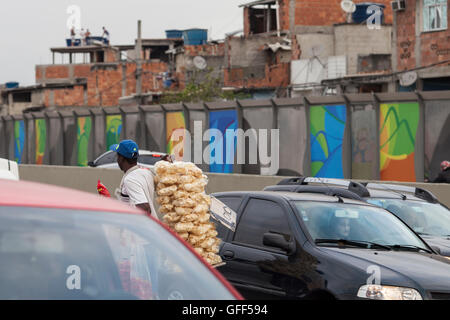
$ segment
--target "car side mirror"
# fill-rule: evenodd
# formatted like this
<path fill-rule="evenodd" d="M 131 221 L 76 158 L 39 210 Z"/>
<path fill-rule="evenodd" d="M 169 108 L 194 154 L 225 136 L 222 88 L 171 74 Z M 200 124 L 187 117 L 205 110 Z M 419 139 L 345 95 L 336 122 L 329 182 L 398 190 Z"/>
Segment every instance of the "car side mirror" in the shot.
<path fill-rule="evenodd" d="M 269 246 L 281 249 L 287 253 L 287 254 L 291 254 L 295 251 L 295 246 L 294 242 L 286 240 L 286 239 L 283 235 L 275 233 L 269 232 L 270 233 L 265 233 L 263 237 L 263 243 L 265 246 Z"/>
<path fill-rule="evenodd" d="M 93 161 L 89 161 L 88 164 L 88 166 L 92 167 L 96 167 L 95 166 Z"/>

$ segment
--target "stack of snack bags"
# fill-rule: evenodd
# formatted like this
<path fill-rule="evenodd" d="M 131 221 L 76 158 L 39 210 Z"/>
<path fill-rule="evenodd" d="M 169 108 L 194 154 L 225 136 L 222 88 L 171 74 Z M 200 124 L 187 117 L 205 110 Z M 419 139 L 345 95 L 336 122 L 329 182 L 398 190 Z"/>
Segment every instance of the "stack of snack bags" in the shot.
<path fill-rule="evenodd" d="M 210 217 L 209 210 L 211 202 L 210 198 L 205 192 L 205 187 L 207 183 L 207 177 L 203 174 L 202 170 L 192 163 L 188 162 L 178 162 L 172 163 L 164 161 L 156 162 L 155 168 L 156 176 L 155 180 L 157 197 L 157 201 L 159 205 L 159 212 L 163 217 L 163 221 L 182 238 L 188 242 L 205 260 L 213 266 L 222 262 L 221 258 L 218 254 L 220 241 L 217 237 L 218 233 L 215 229 L 214 223 L 210 222 Z"/>

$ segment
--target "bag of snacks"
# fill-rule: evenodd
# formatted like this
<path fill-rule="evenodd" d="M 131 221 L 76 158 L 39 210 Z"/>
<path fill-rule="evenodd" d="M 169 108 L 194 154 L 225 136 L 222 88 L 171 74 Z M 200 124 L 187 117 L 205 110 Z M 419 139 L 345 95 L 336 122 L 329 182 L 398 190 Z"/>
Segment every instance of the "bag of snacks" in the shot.
<path fill-rule="evenodd" d="M 209 211 L 211 202 L 211 198 L 205 193 L 205 187 L 208 181 L 202 170 L 192 163 L 188 162 L 178 162 L 172 163 L 164 161 L 156 162 L 155 168 L 156 178 L 155 180 L 157 197 L 156 201 L 160 204 L 159 211 L 162 216 L 165 223 L 182 238 L 194 247 L 195 251 L 204 258 L 212 266 L 222 263 L 222 259 L 218 254 L 220 241 L 217 237 L 218 234 L 213 223 L 210 222 L 210 216 Z"/>

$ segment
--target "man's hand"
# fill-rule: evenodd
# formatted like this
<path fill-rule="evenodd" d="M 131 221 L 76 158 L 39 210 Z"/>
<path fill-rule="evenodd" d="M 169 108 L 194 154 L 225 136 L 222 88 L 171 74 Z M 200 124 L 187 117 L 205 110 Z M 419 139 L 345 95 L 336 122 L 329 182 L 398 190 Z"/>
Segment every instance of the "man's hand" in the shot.
<path fill-rule="evenodd" d="M 98 180 L 97 189 L 98 193 L 103 196 L 106 197 L 110 198 L 111 197 L 109 192 L 107 188 L 102 184 L 100 180 Z"/>
<path fill-rule="evenodd" d="M 173 159 L 171 155 L 169 154 L 164 155 L 161 159 L 164 161 L 168 161 L 167 162 L 173 163 Z"/>

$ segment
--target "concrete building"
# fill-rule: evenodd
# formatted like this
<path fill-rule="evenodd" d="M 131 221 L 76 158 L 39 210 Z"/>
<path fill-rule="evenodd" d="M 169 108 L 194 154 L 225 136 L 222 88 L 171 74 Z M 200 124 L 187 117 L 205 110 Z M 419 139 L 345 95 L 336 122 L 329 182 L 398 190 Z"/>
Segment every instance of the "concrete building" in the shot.
<path fill-rule="evenodd" d="M 394 70 L 399 72 L 418 68 L 411 76 L 413 81 L 417 76 L 417 81 L 408 86 L 402 86 L 400 81 L 396 83 L 399 91 L 409 91 L 417 89 L 425 91 L 442 90 L 450 90 L 450 50 L 449 43 L 450 37 L 448 9 L 450 1 L 444 0 L 407 0 L 402 2 L 404 3 L 404 8 L 394 13 L 394 41 L 396 45 L 394 48 Z"/>

